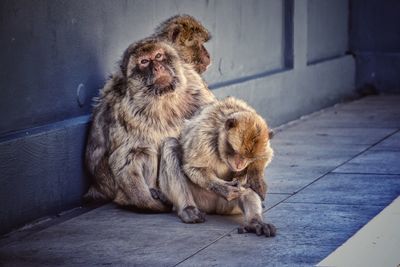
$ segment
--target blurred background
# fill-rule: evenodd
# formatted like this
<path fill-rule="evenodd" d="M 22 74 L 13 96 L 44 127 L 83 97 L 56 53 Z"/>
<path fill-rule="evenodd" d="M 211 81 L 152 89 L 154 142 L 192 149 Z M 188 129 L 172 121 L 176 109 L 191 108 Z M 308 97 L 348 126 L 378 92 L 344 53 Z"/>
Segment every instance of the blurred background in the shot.
<path fill-rule="evenodd" d="M 336 103 L 366 94 L 379 93 L 400 93 L 400 0 L 247 0 L 183 0 L 179 1 L 89 0 L 47 0 L 1 0 L 0 6 L 0 233 L 4 233 L 35 219 L 80 205 L 81 197 L 87 188 L 88 181 L 83 164 L 83 156 L 93 97 L 97 95 L 108 76 L 116 70 L 123 51 L 131 43 L 150 35 L 161 22 L 175 14 L 189 14 L 201 21 L 214 37 L 206 44 L 213 62 L 203 76 L 217 97 L 232 95 L 248 101 L 274 127 Z"/>

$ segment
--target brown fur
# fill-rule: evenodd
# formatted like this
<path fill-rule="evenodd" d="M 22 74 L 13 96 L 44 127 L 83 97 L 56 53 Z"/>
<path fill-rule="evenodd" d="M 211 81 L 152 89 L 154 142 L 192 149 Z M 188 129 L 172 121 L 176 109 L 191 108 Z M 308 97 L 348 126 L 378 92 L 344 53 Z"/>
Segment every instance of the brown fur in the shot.
<path fill-rule="evenodd" d="M 250 180 L 265 184 L 264 179 L 264 167 L 272 160 L 273 151 L 270 146 L 269 141 L 269 130 L 267 125 L 263 119 L 251 108 L 245 102 L 232 98 L 228 98 L 224 100 L 207 107 L 197 116 L 188 122 L 186 124 L 180 141 L 183 148 L 183 168 L 190 179 L 195 183 L 206 189 L 212 190 L 216 187 L 223 188 L 226 192 L 233 193 L 233 191 L 239 192 L 237 187 L 233 187 L 230 182 L 234 179 L 239 180 L 243 185 L 247 185 L 248 169 L 252 170 Z M 234 196 L 238 197 L 239 193 L 231 195 L 221 195 L 229 200 Z M 264 199 L 266 191 L 256 192 Z M 198 175 L 200 170 L 203 175 Z M 239 164 L 239 168 L 237 168 L 236 164 Z M 254 169 L 258 169 L 256 174 Z"/>
<path fill-rule="evenodd" d="M 246 218 L 244 224 L 247 231 L 254 232 L 268 236 L 274 236 L 276 230 L 274 226 L 263 222 L 261 198 L 265 198 L 266 186 L 264 179 L 264 170 L 271 160 L 273 155 L 269 140 L 270 136 L 267 124 L 255 111 L 244 102 L 233 98 L 228 98 L 205 107 L 197 116 L 186 122 L 179 140 L 170 138 L 164 143 L 163 158 L 161 165 L 160 188 L 176 208 L 179 216 L 185 222 L 191 223 L 204 221 L 204 216 L 200 210 L 208 213 L 231 214 L 242 212 Z M 183 167 L 184 173 L 177 171 L 179 164 Z M 180 195 L 175 194 L 180 191 Z"/>
<path fill-rule="evenodd" d="M 158 164 L 161 145 L 166 137 L 177 137 L 180 133 L 184 120 L 191 118 L 198 109 L 213 101 L 214 97 L 204 86 L 204 82 L 192 66 L 181 61 L 176 50 L 168 43 L 149 38 L 129 46 L 125 52 L 121 64 L 121 71 L 112 76 L 101 91 L 93 112 L 93 121 L 88 140 L 86 155 L 86 161 L 89 171 L 93 178 L 93 183 L 88 195 L 112 200 L 118 204 L 153 211 L 167 211 L 171 208 L 154 197 L 160 194 L 157 189 L 157 182 Z M 170 85 L 164 86 L 165 78 L 161 85 L 157 84 L 157 76 L 156 63 L 160 66 L 162 71 L 161 75 L 172 81 Z M 141 67 L 139 58 L 144 56 L 155 60 L 147 67 Z M 156 62 L 154 56 L 158 50 L 164 51 L 165 57 L 162 61 Z"/>
<path fill-rule="evenodd" d="M 160 38 L 172 42 L 180 57 L 187 63 L 192 64 L 198 73 L 203 73 L 211 63 L 210 56 L 203 44 L 210 40 L 211 36 L 207 29 L 198 21 L 190 15 L 177 15 L 168 19 L 162 23 L 160 25 L 155 31 L 154 37 Z"/>

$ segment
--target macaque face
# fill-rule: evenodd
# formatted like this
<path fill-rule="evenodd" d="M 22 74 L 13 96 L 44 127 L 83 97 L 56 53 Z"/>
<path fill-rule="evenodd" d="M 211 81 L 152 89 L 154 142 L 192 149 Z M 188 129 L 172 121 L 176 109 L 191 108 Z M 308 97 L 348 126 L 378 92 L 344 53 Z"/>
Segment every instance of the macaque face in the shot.
<path fill-rule="evenodd" d="M 152 46 L 144 47 L 137 54 L 130 57 L 127 70 L 127 76 L 136 79 L 140 79 L 149 91 L 157 95 L 161 95 L 175 90 L 178 80 L 174 66 L 173 67 L 171 56 L 161 47 Z"/>
<path fill-rule="evenodd" d="M 190 51 L 190 55 L 188 59 L 184 61 L 191 63 L 192 63 L 196 71 L 201 74 L 202 73 L 206 71 L 209 66 L 211 62 L 210 56 L 208 52 L 204 46 L 205 41 L 207 40 L 199 39 L 197 40 L 191 40 L 187 41 L 182 45 L 184 45 L 186 50 Z"/>
<path fill-rule="evenodd" d="M 179 47 L 178 48 L 181 52 L 182 57 L 186 63 L 192 64 L 195 70 L 200 74 L 206 71 L 209 66 L 211 62 L 210 55 L 204 45 L 208 40 L 208 35 L 206 38 L 202 36 L 197 36 L 193 35 L 187 39 L 184 39 L 177 43 Z"/>
<path fill-rule="evenodd" d="M 271 156 L 270 150 L 268 130 L 267 128 L 263 128 L 256 124 L 250 123 L 246 120 L 237 119 L 231 120 L 228 119 L 226 126 L 228 128 L 225 148 L 226 162 L 231 171 L 238 172 L 243 170 L 251 163 L 259 159 L 267 158 Z"/>
<path fill-rule="evenodd" d="M 196 71 L 201 74 L 201 73 L 205 72 L 210 65 L 211 62 L 209 53 L 208 52 L 204 46 L 205 45 L 201 44 L 198 49 L 197 51 L 199 51 L 198 54 L 198 60 L 196 57 L 195 59 L 197 63 L 195 66 Z"/>

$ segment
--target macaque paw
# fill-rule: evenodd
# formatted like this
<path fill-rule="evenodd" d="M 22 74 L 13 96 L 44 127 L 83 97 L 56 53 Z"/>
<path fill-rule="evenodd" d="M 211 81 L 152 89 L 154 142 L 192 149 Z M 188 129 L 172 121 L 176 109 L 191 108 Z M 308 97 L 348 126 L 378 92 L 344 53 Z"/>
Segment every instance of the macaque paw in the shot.
<path fill-rule="evenodd" d="M 163 193 L 158 189 L 154 188 L 150 188 L 150 192 L 153 198 L 157 200 L 159 200 L 163 203 L 168 205 L 172 205 L 171 203 Z"/>
<path fill-rule="evenodd" d="M 229 186 L 227 191 L 225 195 L 224 196 L 226 200 L 231 201 L 240 197 L 242 192 L 241 192 L 240 188 Z"/>
<path fill-rule="evenodd" d="M 239 187 L 241 186 L 240 181 L 234 178 L 232 181 L 226 181 L 225 184 L 231 186 L 235 187 Z"/>
<path fill-rule="evenodd" d="M 245 225 L 238 228 L 238 233 L 241 234 L 248 232 L 250 233 L 254 233 L 259 236 L 263 235 L 266 237 L 272 237 L 276 235 L 276 228 L 273 224 L 265 223 L 257 219 L 252 219 L 249 223 Z"/>
<path fill-rule="evenodd" d="M 239 198 L 245 190 L 243 187 L 241 187 L 239 182 L 237 181 L 230 181 L 232 182 L 227 182 L 225 183 L 226 187 L 226 189 L 223 195 L 225 198 L 225 199 L 229 201 Z"/>
<path fill-rule="evenodd" d="M 205 213 L 201 211 L 196 207 L 192 206 L 187 206 L 180 212 L 179 216 L 184 223 L 201 223 L 205 222 Z"/>

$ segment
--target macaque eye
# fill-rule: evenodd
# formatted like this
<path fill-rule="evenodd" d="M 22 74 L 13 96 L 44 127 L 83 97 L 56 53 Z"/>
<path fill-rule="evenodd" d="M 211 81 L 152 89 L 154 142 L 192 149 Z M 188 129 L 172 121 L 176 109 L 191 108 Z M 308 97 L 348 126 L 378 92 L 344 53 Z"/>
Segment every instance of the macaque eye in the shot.
<path fill-rule="evenodd" d="M 160 59 L 162 56 L 162 54 L 161 53 L 157 53 L 155 57 L 156 59 Z"/>
<path fill-rule="evenodd" d="M 150 60 L 145 59 L 142 59 L 140 63 L 144 65 L 150 62 L 148 61 Z"/>
<path fill-rule="evenodd" d="M 232 156 L 236 154 L 236 152 L 232 146 L 229 142 L 226 142 L 226 151 L 225 151 L 227 155 L 228 155 Z"/>

